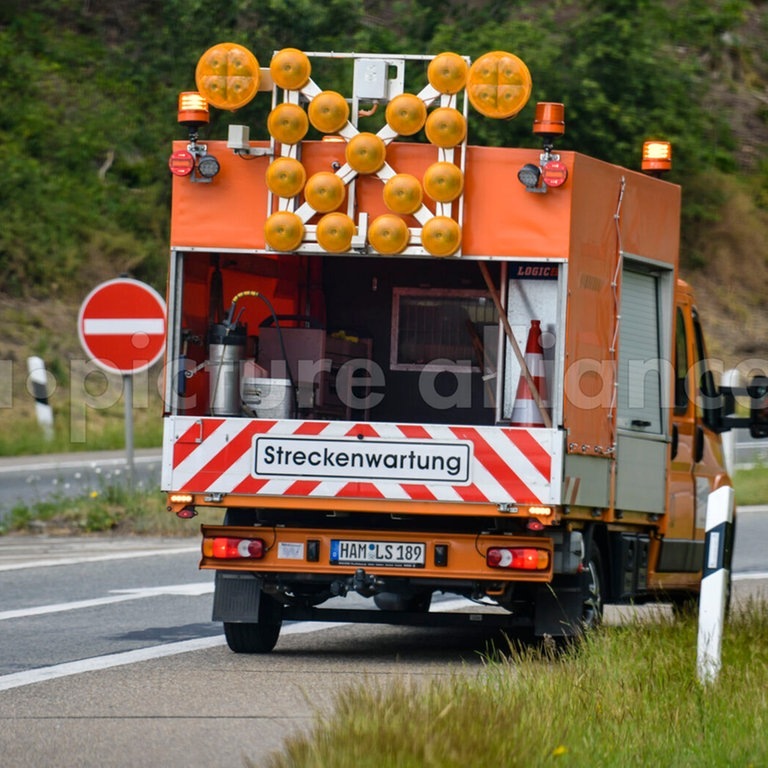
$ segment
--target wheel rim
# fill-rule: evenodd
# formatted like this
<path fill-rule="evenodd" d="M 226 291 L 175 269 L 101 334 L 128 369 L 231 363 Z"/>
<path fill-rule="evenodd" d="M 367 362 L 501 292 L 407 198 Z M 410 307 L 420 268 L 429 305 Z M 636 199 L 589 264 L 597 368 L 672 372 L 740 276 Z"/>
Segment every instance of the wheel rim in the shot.
<path fill-rule="evenodd" d="M 597 563 L 591 558 L 588 564 L 588 581 L 585 599 L 583 605 L 582 619 L 585 626 L 590 627 L 597 625 L 600 621 L 602 614 L 602 597 L 599 572 Z"/>

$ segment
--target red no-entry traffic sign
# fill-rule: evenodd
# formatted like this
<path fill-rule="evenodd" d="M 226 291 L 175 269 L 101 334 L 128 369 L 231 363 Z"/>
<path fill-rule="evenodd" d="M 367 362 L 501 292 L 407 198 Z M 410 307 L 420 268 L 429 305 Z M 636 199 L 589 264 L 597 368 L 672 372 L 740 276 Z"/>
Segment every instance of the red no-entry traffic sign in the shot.
<path fill-rule="evenodd" d="M 151 287 L 139 281 L 128 278 L 119 278 L 105 282 L 93 289 L 81 305 L 78 318 L 78 331 L 81 344 L 97 365 L 108 371 L 126 375 L 138 373 L 148 368 L 162 356 L 166 333 L 166 307 L 163 298 Z"/>

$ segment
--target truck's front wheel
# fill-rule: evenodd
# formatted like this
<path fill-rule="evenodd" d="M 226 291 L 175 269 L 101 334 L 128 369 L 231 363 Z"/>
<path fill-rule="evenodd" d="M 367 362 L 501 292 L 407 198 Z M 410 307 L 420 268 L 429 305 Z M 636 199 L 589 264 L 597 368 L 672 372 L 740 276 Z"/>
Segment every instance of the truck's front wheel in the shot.
<path fill-rule="evenodd" d="M 234 653 L 268 653 L 272 651 L 278 639 L 282 624 L 282 606 L 272 597 L 262 592 L 260 596 L 258 615 L 259 619 L 258 623 L 234 622 L 223 622 L 225 636 L 228 646 Z"/>

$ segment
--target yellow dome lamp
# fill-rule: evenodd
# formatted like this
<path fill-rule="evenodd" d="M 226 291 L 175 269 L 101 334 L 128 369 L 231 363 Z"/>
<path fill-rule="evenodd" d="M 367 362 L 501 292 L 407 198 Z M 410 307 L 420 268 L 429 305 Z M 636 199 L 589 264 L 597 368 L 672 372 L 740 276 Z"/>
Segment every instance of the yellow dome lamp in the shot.
<path fill-rule="evenodd" d="M 643 143 L 641 168 L 646 174 L 657 177 L 661 177 L 663 173 L 670 171 L 672 167 L 672 146 L 669 141 L 655 140 L 648 140 Z"/>

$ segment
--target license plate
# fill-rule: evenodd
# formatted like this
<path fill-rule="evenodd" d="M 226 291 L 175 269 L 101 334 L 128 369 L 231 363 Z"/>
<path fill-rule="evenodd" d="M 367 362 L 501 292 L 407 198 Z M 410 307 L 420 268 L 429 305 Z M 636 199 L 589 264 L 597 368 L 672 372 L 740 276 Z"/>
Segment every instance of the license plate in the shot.
<path fill-rule="evenodd" d="M 425 566 L 426 552 L 426 545 L 422 543 L 413 543 L 374 541 L 344 540 L 331 540 L 330 564 L 335 565 L 375 566 L 415 568 L 421 568 Z"/>

